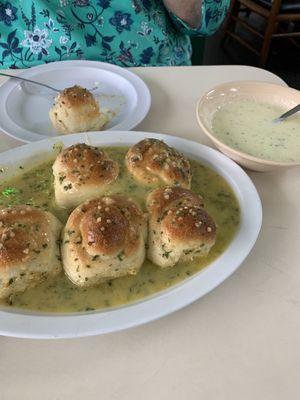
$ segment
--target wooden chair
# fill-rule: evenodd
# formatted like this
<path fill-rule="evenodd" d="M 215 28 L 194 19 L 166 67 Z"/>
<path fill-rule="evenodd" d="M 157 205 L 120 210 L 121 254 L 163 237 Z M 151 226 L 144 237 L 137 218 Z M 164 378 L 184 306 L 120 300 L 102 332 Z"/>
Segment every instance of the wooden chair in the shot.
<path fill-rule="evenodd" d="M 296 0 L 232 0 L 228 18 L 225 27 L 225 32 L 223 40 L 223 44 L 225 42 L 226 38 L 231 37 L 247 48 L 259 57 L 259 65 L 263 67 L 267 64 L 272 39 L 279 38 L 288 38 L 298 45 L 296 38 L 300 38 L 300 32 L 292 31 L 288 31 L 283 27 L 292 22 L 296 23 L 300 21 L 300 1 Z M 262 33 L 249 24 L 246 19 L 240 19 L 240 12 L 245 10 L 248 16 L 252 12 L 257 14 L 266 19 L 265 31 Z M 260 50 L 258 50 L 251 44 L 238 35 L 235 30 L 237 24 L 238 24 L 252 34 L 260 38 L 262 42 L 262 46 Z"/>

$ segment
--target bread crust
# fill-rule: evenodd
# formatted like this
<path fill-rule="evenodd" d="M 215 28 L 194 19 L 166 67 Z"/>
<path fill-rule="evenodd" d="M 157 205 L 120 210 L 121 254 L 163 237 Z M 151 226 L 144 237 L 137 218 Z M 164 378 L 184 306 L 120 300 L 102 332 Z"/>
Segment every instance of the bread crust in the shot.
<path fill-rule="evenodd" d="M 119 173 L 119 168 L 118 163 L 110 159 L 101 149 L 84 144 L 77 144 L 63 150 L 57 157 L 53 165 L 54 183 L 55 196 L 57 204 L 61 207 L 66 208 L 74 207 L 88 199 L 102 195 L 107 190 L 109 186 L 116 181 Z"/>
<path fill-rule="evenodd" d="M 123 195 L 114 195 L 88 201 L 78 206 L 71 214 L 64 229 L 62 239 L 62 258 L 65 271 L 72 282 L 80 286 L 89 286 L 96 285 L 106 280 L 137 273 L 142 265 L 145 257 L 146 223 L 146 217 L 135 203 Z"/>
<path fill-rule="evenodd" d="M 195 258 L 207 255 L 216 240 L 216 226 L 213 220 L 204 209 L 203 199 L 199 196 L 187 189 L 176 187 L 166 187 L 156 189 L 150 193 L 147 199 L 147 209 L 149 213 L 149 221 L 148 250 L 147 255 L 150 260 L 157 265 L 163 268 L 173 266 L 180 261 L 190 261 Z"/>
<path fill-rule="evenodd" d="M 2 209 L 0 211 L 0 298 L 6 298 L 13 294 L 24 290 L 34 286 L 50 276 L 54 276 L 61 271 L 60 251 L 58 242 L 62 225 L 58 219 L 50 213 L 30 206 L 20 205 Z"/>
<path fill-rule="evenodd" d="M 134 145 L 130 148 L 126 155 L 125 162 L 127 169 L 136 180 L 144 184 L 153 184 L 161 182 L 170 185 L 175 185 L 190 189 L 192 175 L 189 161 L 180 152 L 164 143 L 162 140 L 152 139 L 145 139 Z"/>
<path fill-rule="evenodd" d="M 107 123 L 108 119 L 104 114 L 100 112 L 100 107 L 91 92 L 84 88 L 76 85 L 65 89 L 56 97 L 53 105 L 49 112 L 49 116 L 53 126 L 57 132 L 65 134 L 80 132 L 100 130 Z"/>

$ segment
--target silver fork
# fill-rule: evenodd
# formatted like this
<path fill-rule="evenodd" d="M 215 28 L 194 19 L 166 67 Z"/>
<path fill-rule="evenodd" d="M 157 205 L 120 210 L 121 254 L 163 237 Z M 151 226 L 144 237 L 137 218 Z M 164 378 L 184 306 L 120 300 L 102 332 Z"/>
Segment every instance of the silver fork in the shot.
<path fill-rule="evenodd" d="M 300 104 L 298 104 L 298 105 L 286 112 L 277 118 L 273 120 L 273 123 L 279 123 L 283 121 L 287 118 L 300 111 Z"/>
<path fill-rule="evenodd" d="M 3 76 L 11 78 L 16 79 L 34 84 L 39 85 L 56 92 L 59 93 L 63 90 L 62 89 L 58 89 L 46 84 L 29 79 L 18 76 L 13 75 L 0 72 L 0 75 Z M 99 88 L 96 86 L 89 90 L 91 92 Z"/>

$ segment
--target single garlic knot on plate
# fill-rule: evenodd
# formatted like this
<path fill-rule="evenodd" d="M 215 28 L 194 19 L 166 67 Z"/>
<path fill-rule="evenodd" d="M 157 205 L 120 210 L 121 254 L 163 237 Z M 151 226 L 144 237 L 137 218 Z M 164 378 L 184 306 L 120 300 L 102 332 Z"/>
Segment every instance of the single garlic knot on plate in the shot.
<path fill-rule="evenodd" d="M 76 85 L 65 89 L 61 92 L 58 95 L 55 99 L 54 104 L 50 110 L 49 116 L 53 126 L 58 133 L 66 134 L 80 132 L 94 131 L 101 130 L 108 121 L 107 115 L 100 111 L 100 106 L 90 91 L 85 88 Z"/>

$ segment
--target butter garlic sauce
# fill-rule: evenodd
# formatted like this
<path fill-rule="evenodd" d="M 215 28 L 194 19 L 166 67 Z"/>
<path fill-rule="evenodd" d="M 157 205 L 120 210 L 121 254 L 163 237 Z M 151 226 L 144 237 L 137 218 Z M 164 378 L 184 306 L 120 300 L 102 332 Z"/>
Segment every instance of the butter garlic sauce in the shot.
<path fill-rule="evenodd" d="M 192 190 L 196 193 L 201 194 L 204 199 L 205 207 L 217 224 L 217 239 L 208 256 L 185 264 L 181 263 L 170 269 L 161 269 L 146 259 L 138 275 L 120 278 L 103 283 L 97 287 L 85 288 L 80 288 L 71 283 L 63 273 L 53 279 L 46 280 L 36 287 L 15 295 L 7 301 L 1 301 L 0 306 L 47 312 L 73 312 L 88 311 L 121 305 L 135 301 L 165 289 L 197 273 L 220 255 L 226 248 L 234 236 L 239 226 L 240 216 L 239 206 L 234 194 L 227 182 L 219 175 L 209 168 L 196 161 L 191 161 L 192 175 Z M 52 166 L 53 160 L 36 167 L 6 182 L 0 184 L 0 208 L 15 204 L 28 204 L 42 208 L 51 212 L 65 224 L 68 217 L 66 210 L 61 209 L 55 204 L 53 187 Z M 154 188 L 137 184 L 127 173 L 124 167 L 124 157 L 128 149 L 124 147 L 112 147 L 104 149 L 108 155 L 119 163 L 120 169 L 120 174 L 116 183 L 112 185 L 107 195 L 119 192 L 129 194 L 144 210 L 146 194 Z"/>

